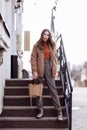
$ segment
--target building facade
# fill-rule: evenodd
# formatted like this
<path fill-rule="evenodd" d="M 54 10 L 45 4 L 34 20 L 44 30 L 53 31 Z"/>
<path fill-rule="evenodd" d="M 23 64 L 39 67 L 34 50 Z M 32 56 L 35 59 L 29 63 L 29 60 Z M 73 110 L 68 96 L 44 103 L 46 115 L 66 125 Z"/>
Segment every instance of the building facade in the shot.
<path fill-rule="evenodd" d="M 19 9 L 21 5 L 21 1 L 17 0 L 0 0 L 0 113 L 2 112 L 3 102 L 4 89 L 5 85 L 5 80 L 8 79 L 12 78 L 12 71 L 14 71 L 14 66 L 12 66 L 12 63 L 16 57 L 17 60 L 17 45 L 16 34 L 17 36 L 16 31 L 16 21 L 17 17 L 16 14 L 18 7 Z M 19 3 L 20 5 L 18 5 Z M 18 1 L 18 4 L 17 3 Z M 17 63 L 16 64 L 17 66 Z"/>

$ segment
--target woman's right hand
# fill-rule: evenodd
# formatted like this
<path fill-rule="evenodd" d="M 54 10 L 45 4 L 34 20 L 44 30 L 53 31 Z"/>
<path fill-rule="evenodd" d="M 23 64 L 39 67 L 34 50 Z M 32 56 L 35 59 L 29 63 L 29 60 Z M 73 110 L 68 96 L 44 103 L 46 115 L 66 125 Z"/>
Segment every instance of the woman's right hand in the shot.
<path fill-rule="evenodd" d="M 36 79 L 38 78 L 38 73 L 36 72 L 33 73 L 33 78 Z"/>

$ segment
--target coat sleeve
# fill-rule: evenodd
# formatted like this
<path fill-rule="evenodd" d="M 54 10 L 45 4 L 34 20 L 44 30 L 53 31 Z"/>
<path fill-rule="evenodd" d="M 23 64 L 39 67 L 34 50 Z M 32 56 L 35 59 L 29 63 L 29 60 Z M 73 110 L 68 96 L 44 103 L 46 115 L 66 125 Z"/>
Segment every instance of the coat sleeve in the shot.
<path fill-rule="evenodd" d="M 35 72 L 37 72 L 37 49 L 35 44 L 32 50 L 31 57 L 31 67 L 32 73 Z"/>

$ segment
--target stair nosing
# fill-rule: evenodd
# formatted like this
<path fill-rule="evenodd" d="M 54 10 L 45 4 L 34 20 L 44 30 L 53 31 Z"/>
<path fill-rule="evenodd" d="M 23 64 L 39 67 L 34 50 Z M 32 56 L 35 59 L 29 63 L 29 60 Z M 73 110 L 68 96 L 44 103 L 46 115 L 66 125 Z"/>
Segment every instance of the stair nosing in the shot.
<path fill-rule="evenodd" d="M 30 98 L 30 96 L 28 95 L 23 95 L 19 96 L 21 95 L 13 95 L 15 96 L 10 95 L 12 96 L 6 95 L 4 96 L 5 100 L 6 98 L 10 99 L 11 97 L 11 99 L 16 98 Z M 51 98 L 51 96 L 49 95 L 44 95 L 41 97 L 46 98 Z M 63 98 L 65 96 L 63 95 L 59 95 L 59 98 Z M 35 98 L 35 97 L 34 96 L 34 98 Z"/>
<path fill-rule="evenodd" d="M 3 107 L 4 111 L 6 109 L 34 109 L 38 107 L 36 106 L 5 106 Z M 43 106 L 43 109 L 55 109 L 55 107 L 53 106 Z M 62 106 L 61 109 L 65 109 L 65 106 Z"/>
<path fill-rule="evenodd" d="M 50 121 L 56 121 L 57 119 L 57 117 L 44 117 L 40 119 L 36 119 L 35 117 L 8 117 L 4 116 L 6 117 L 0 117 L 0 121 L 1 121 L 5 120 L 3 121 L 7 120 L 6 121 L 8 120 L 11 121 L 9 120 L 14 121 L 37 121 L 35 122 L 40 121 L 47 121 L 45 120 Z M 67 117 L 64 117 L 64 120 L 67 120 Z"/>
<path fill-rule="evenodd" d="M 24 89 L 28 88 L 28 86 L 6 86 L 5 89 L 19 89 L 23 88 Z M 56 87 L 59 89 L 60 89 L 63 87 L 61 86 Z M 48 87 L 46 86 L 43 87 L 48 89 Z"/>
<path fill-rule="evenodd" d="M 0 128 L 0 130 L 44 130 L 44 128 Z M 68 126 L 67 128 L 61 128 L 63 129 L 59 128 L 45 128 L 45 130 L 69 130 Z"/>
<path fill-rule="evenodd" d="M 23 79 L 19 78 L 12 78 L 14 79 L 10 78 L 12 79 L 6 79 L 6 83 L 8 81 L 32 81 L 32 78 L 21 78 Z"/>
<path fill-rule="evenodd" d="M 14 80 L 18 81 L 22 80 L 20 81 L 27 81 L 25 80 L 30 81 L 32 81 L 33 78 L 12 78 L 14 79 L 10 78 L 12 79 L 6 79 L 6 83 L 8 81 L 16 81 Z M 55 79 L 55 81 L 60 81 L 60 79 Z"/>

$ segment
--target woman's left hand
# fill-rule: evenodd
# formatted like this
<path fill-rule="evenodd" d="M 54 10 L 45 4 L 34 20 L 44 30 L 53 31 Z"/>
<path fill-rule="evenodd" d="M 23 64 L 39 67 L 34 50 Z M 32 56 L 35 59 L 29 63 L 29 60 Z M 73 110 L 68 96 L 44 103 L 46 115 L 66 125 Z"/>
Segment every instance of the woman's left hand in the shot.
<path fill-rule="evenodd" d="M 38 78 L 38 73 L 36 72 L 33 73 L 33 78 L 36 79 Z"/>

